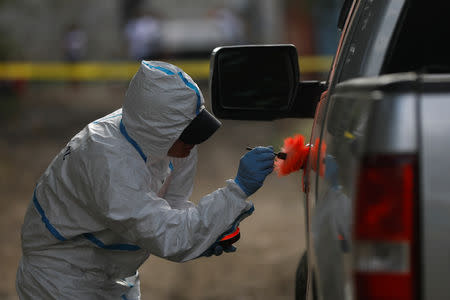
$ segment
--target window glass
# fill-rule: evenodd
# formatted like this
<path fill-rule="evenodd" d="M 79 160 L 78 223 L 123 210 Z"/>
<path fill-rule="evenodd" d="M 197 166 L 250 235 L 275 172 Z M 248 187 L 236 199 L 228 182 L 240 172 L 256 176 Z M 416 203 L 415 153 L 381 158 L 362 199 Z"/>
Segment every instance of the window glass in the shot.
<path fill-rule="evenodd" d="M 219 54 L 218 63 L 219 68 L 223 70 L 220 77 L 221 103 L 227 108 L 239 108 L 243 109 L 248 108 L 259 110 L 263 109 L 268 110 L 283 108 L 287 108 L 296 84 L 297 84 L 294 67 L 295 65 L 291 60 L 288 51 L 280 51 L 280 48 L 268 48 L 249 49 L 252 51 L 247 51 L 240 49 L 235 51 L 229 50 Z"/>

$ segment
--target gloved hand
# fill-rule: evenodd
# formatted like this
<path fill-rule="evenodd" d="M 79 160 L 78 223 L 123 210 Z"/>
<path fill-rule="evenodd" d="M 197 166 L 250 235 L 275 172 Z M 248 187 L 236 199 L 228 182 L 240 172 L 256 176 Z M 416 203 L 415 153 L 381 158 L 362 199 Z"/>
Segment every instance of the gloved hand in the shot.
<path fill-rule="evenodd" d="M 231 244 L 224 245 L 219 243 L 220 242 L 216 242 L 205 251 L 201 256 L 204 256 L 209 257 L 213 255 L 218 256 L 225 252 L 227 253 L 234 252 L 238 249 L 237 248 Z"/>
<path fill-rule="evenodd" d="M 226 235 L 220 238 L 203 253 L 203 256 L 207 256 L 208 257 L 212 255 L 220 256 L 223 252 L 229 253 L 232 252 L 235 252 L 237 248 L 232 244 L 236 243 L 240 238 L 240 230 L 237 226 L 235 230 L 234 227 L 230 230 L 233 232 L 228 231 L 223 235 Z"/>
<path fill-rule="evenodd" d="M 257 147 L 252 150 L 244 155 L 240 160 L 239 168 L 236 176 L 235 181 L 244 192 L 249 196 L 258 190 L 262 186 L 266 176 L 270 174 L 273 170 L 274 166 L 274 161 L 275 155 L 273 151 L 273 146 L 267 147 Z"/>
<path fill-rule="evenodd" d="M 239 225 L 241 221 L 253 213 L 254 207 L 252 206 L 251 208 L 240 215 L 236 219 L 230 229 L 225 232 L 205 251 L 199 257 L 204 256 L 209 257 L 213 255 L 219 256 L 224 252 L 228 253 L 237 251 L 237 248 L 233 244 L 240 239 L 240 232 Z"/>

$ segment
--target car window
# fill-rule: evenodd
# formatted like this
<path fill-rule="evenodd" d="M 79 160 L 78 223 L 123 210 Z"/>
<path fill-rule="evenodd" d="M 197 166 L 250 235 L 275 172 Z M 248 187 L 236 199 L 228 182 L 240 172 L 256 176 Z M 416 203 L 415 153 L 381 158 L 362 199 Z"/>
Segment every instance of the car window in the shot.
<path fill-rule="evenodd" d="M 404 20 L 396 33 L 395 38 L 391 44 L 390 55 L 386 60 L 382 73 L 410 72 L 411 71 L 423 73 L 446 73 L 450 72 L 450 44 L 444 40 L 450 35 L 450 28 L 448 18 L 448 3 L 445 1 L 433 0 L 428 1 L 416 0 L 410 2 L 405 12 Z"/>
<path fill-rule="evenodd" d="M 394 1 L 390 0 L 367 0 L 360 3 L 363 7 L 360 14 L 352 25 L 351 32 L 351 40 L 347 44 L 339 63 L 340 70 L 336 83 L 344 81 L 352 78 L 361 77 L 376 76 L 380 74 L 388 47 L 395 30 L 399 16 L 405 3 L 405 0 L 398 0 Z"/>

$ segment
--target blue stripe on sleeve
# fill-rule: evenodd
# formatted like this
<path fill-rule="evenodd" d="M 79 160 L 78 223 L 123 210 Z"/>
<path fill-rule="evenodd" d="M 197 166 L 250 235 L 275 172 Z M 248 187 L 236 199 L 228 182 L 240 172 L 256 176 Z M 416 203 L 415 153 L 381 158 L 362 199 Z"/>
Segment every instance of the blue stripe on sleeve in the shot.
<path fill-rule="evenodd" d="M 136 251 L 141 249 L 139 246 L 127 244 L 116 244 L 106 245 L 92 234 L 90 233 L 86 233 L 82 235 L 90 241 L 99 247 L 104 249 L 113 250 Z M 61 241 L 67 241 L 67 239 L 59 233 L 55 227 L 51 224 L 46 215 L 43 209 L 37 199 L 36 195 L 36 191 L 34 191 L 33 198 L 33 203 L 41 217 L 42 222 L 44 223 L 46 227 L 54 237 Z"/>
<path fill-rule="evenodd" d="M 135 251 L 142 249 L 140 247 L 136 245 L 126 244 L 116 244 L 106 245 L 101 241 L 95 237 L 92 233 L 87 233 L 83 234 L 83 236 L 90 241 L 99 247 L 104 249 L 113 250 Z"/>
<path fill-rule="evenodd" d="M 61 241 L 66 241 L 67 239 L 60 234 L 56 229 L 50 222 L 46 216 L 44 211 L 38 201 L 36 197 L 36 191 L 34 191 L 33 197 L 33 201 L 34 205 L 41 217 L 42 222 L 44 223 L 46 227 L 54 237 Z"/>

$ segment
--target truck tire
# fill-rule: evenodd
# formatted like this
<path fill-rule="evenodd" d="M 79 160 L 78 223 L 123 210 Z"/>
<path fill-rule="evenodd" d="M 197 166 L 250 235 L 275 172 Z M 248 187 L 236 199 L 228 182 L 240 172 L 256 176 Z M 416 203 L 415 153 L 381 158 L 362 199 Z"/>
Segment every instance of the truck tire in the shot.
<path fill-rule="evenodd" d="M 305 251 L 302 256 L 297 267 L 296 273 L 295 288 L 295 299 L 298 300 L 306 300 L 307 284 L 308 271 L 307 262 L 307 256 L 306 251 Z"/>

